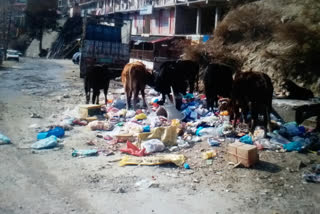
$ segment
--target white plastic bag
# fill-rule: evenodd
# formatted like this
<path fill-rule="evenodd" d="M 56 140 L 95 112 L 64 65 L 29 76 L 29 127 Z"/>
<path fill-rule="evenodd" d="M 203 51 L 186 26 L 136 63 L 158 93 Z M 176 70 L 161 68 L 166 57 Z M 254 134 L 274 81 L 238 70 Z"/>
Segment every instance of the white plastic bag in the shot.
<path fill-rule="evenodd" d="M 158 139 L 150 139 L 152 140 L 144 141 L 142 142 L 141 147 L 142 149 L 145 148 L 147 153 L 161 152 L 162 151 L 165 149 L 165 146 L 163 142 Z"/>

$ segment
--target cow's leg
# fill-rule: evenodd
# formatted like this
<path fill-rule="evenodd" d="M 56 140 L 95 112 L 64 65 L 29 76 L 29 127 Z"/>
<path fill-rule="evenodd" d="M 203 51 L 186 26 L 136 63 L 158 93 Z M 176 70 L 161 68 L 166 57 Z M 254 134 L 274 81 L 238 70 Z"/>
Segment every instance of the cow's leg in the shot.
<path fill-rule="evenodd" d="M 143 88 L 141 91 L 141 93 L 143 101 L 143 107 L 146 108 L 147 108 L 147 105 L 145 97 L 145 92 Z"/>
<path fill-rule="evenodd" d="M 182 97 L 180 93 L 175 93 L 174 97 L 175 95 L 176 109 L 179 110 L 180 110 L 182 105 Z"/>
<path fill-rule="evenodd" d="M 252 104 L 251 113 L 252 114 L 251 117 L 252 117 L 251 119 L 250 128 L 250 132 L 253 133 L 256 126 L 256 125 L 258 118 L 258 108 L 259 106 L 255 104 Z"/>
<path fill-rule="evenodd" d="M 92 100 L 92 104 L 99 104 L 99 98 L 100 90 L 98 89 L 94 89 L 93 92 Z"/>
<path fill-rule="evenodd" d="M 195 78 L 191 78 L 193 79 L 189 80 L 190 93 L 193 93 L 194 92 Z"/>
<path fill-rule="evenodd" d="M 107 97 L 108 91 L 110 80 L 107 80 L 105 85 L 104 92 L 105 100 L 105 104 L 109 103 L 108 102 Z"/>
<path fill-rule="evenodd" d="M 235 130 L 237 122 L 237 121 L 240 115 L 239 107 L 235 107 L 237 106 L 233 107 L 234 111 L 234 112 L 233 116 L 234 114 L 233 119 L 234 119 L 233 123 L 233 127 Z"/>
<path fill-rule="evenodd" d="M 86 104 L 89 104 L 90 100 L 90 89 L 88 81 L 85 79 L 84 84 L 85 93 L 86 99 Z"/>
<path fill-rule="evenodd" d="M 96 104 L 98 105 L 99 104 L 99 100 L 100 90 L 99 88 L 96 93 Z"/>
<path fill-rule="evenodd" d="M 133 92 L 134 93 L 133 97 L 134 95 L 133 100 L 133 107 L 135 111 L 136 109 L 136 105 L 138 102 L 139 89 L 137 89 L 136 86 Z"/>
<path fill-rule="evenodd" d="M 127 88 L 126 90 L 127 104 L 127 109 L 129 110 L 131 108 L 131 104 L 132 90 L 131 90 Z"/>
<path fill-rule="evenodd" d="M 271 130 L 271 126 L 270 117 L 271 109 L 268 105 L 265 109 L 264 120 L 265 134 L 265 136 L 267 132 L 271 132 L 272 128 Z"/>
<path fill-rule="evenodd" d="M 163 105 L 165 102 L 165 98 L 166 100 L 165 95 L 167 94 L 163 93 L 162 94 L 162 99 L 159 101 L 158 102 L 159 105 Z"/>

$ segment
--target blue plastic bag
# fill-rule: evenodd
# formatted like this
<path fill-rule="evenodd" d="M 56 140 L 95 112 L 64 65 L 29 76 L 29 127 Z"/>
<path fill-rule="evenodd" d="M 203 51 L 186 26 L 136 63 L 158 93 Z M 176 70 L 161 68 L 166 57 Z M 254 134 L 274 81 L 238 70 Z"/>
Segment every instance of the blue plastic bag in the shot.
<path fill-rule="evenodd" d="M 302 147 L 303 147 L 302 143 L 298 141 L 299 142 L 293 142 L 286 144 L 283 145 L 283 149 L 284 149 L 290 152 L 293 151 L 299 151 L 297 152 L 301 151 Z"/>
<path fill-rule="evenodd" d="M 53 135 L 47 138 L 43 139 L 42 139 L 38 141 L 33 144 L 32 144 L 31 148 L 36 149 L 50 149 L 56 147 L 58 145 L 57 138 L 57 137 Z"/>
<path fill-rule="evenodd" d="M 289 138 L 291 137 L 298 136 L 302 134 L 303 134 L 303 130 L 301 127 L 300 130 L 296 122 L 289 122 L 284 124 L 280 127 L 279 134 L 285 137 L 289 137 Z"/>
<path fill-rule="evenodd" d="M 11 140 L 6 136 L 0 133 L 0 145 L 3 144 L 10 144 L 11 142 Z"/>
<path fill-rule="evenodd" d="M 253 145 L 253 142 L 251 136 L 247 135 L 245 135 L 240 138 L 240 142 L 247 144 Z"/>
<path fill-rule="evenodd" d="M 205 127 L 199 126 L 201 127 L 197 127 L 199 128 L 197 129 L 195 134 L 198 136 L 202 135 L 200 133 L 200 131 Z"/>
<path fill-rule="evenodd" d="M 37 138 L 38 140 L 43 139 L 44 139 L 53 135 L 59 138 L 63 137 L 65 133 L 64 129 L 60 127 L 55 127 L 55 128 L 50 130 L 46 132 L 42 132 L 38 133 Z"/>

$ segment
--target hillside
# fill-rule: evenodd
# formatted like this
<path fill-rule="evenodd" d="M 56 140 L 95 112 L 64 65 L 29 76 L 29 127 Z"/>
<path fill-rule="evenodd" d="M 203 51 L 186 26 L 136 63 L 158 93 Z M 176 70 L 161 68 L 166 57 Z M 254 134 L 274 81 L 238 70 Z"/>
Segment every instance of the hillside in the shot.
<path fill-rule="evenodd" d="M 193 59 L 200 61 L 210 61 L 228 64 L 236 67 L 242 71 L 257 71 L 266 73 L 272 78 L 276 93 L 281 96 L 290 94 L 283 86 L 286 79 L 291 80 L 300 86 L 310 89 L 316 96 L 320 95 L 320 0 L 262 0 L 251 3 L 245 4 L 234 9 L 227 13 L 213 34 L 213 38 L 206 43 L 190 48 L 185 48 L 186 58 Z"/>

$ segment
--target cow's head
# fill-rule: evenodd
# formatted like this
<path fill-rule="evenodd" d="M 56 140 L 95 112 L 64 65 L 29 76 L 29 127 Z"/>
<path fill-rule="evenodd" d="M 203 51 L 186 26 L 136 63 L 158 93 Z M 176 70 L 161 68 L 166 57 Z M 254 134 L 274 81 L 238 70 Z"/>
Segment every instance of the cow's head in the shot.
<path fill-rule="evenodd" d="M 156 76 L 155 72 L 151 69 L 146 69 L 146 84 L 150 86 L 151 87 L 155 87 L 155 80 Z"/>

